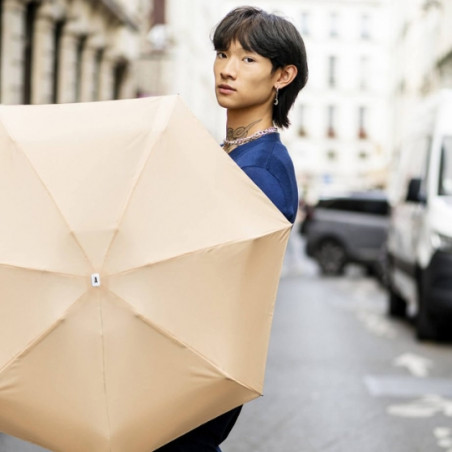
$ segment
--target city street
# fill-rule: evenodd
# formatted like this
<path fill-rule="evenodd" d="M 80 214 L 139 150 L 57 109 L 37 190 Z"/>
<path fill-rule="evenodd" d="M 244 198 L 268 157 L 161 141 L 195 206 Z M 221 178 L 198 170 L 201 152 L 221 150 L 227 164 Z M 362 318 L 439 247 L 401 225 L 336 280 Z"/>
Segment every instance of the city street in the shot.
<path fill-rule="evenodd" d="M 349 268 L 345 277 L 322 278 L 312 262 L 302 258 L 295 267 L 288 264 L 284 270 L 277 301 L 269 354 L 264 397 L 246 405 L 232 433 L 222 448 L 224 452 L 419 452 L 452 451 L 452 344 L 419 343 L 415 340 L 412 326 L 407 322 L 388 319 L 385 313 L 385 293 L 376 281 L 364 275 L 359 268 Z M 44 450 L 0 434 L 0 452 L 39 452 Z"/>

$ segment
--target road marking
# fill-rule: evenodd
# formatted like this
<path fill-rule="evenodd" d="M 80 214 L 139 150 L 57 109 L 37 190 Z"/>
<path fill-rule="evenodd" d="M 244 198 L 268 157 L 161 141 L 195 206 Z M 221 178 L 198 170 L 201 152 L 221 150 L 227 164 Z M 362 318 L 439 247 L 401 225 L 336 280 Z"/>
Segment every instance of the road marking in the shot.
<path fill-rule="evenodd" d="M 434 429 L 433 433 L 437 441 L 437 445 L 442 448 L 448 449 L 448 451 L 446 452 L 451 452 L 452 450 L 452 429 L 447 427 L 438 427 Z"/>
<path fill-rule="evenodd" d="M 364 382 L 370 394 L 375 397 L 393 397 L 402 398 L 421 397 L 430 394 L 446 397 L 452 397 L 452 380 L 448 379 L 418 378 L 410 376 L 404 376 L 396 375 L 390 376 L 386 375 L 380 376 L 375 376 L 369 375 L 364 377 Z"/>
<path fill-rule="evenodd" d="M 452 400 L 444 398 L 440 396 L 432 394 L 433 395 L 427 395 L 419 399 L 403 404 L 391 405 L 387 407 L 387 413 L 394 416 L 409 418 L 426 418 L 435 416 L 437 414 L 442 414 L 448 417 L 452 417 Z"/>
<path fill-rule="evenodd" d="M 419 355 L 411 353 L 404 353 L 398 357 L 393 360 L 393 364 L 396 366 L 405 368 L 414 376 L 423 378 L 428 376 L 430 370 L 433 366 L 432 361 Z"/>
<path fill-rule="evenodd" d="M 445 427 L 438 427 L 434 429 L 434 436 L 438 439 L 443 439 L 447 437 L 450 437 L 452 432 L 451 428 Z"/>
<path fill-rule="evenodd" d="M 409 397 L 418 397 L 417 399 L 390 405 L 386 407 L 386 413 L 391 416 L 412 419 L 423 419 L 441 415 L 448 417 L 452 417 L 452 399 L 446 397 L 452 397 L 452 381 L 448 379 L 421 378 L 412 376 L 365 376 L 364 381 L 370 394 L 375 397 L 392 397 L 396 398 Z M 446 450 L 443 452 L 452 452 L 452 428 L 446 427 L 437 427 L 432 431 L 438 447 Z"/>

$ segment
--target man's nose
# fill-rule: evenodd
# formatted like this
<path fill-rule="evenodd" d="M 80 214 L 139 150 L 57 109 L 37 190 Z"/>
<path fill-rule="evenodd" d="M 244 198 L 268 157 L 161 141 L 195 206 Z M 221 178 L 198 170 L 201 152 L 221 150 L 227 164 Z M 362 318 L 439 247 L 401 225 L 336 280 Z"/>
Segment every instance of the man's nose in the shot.
<path fill-rule="evenodd" d="M 237 75 L 237 62 L 232 58 L 228 58 L 225 62 L 220 72 L 222 77 L 225 78 L 231 78 L 235 79 Z"/>

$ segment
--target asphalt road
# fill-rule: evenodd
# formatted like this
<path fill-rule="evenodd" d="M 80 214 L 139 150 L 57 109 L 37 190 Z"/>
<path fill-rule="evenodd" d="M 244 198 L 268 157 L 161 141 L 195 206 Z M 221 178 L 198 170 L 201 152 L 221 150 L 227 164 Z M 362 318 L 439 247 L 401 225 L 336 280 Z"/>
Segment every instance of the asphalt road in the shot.
<path fill-rule="evenodd" d="M 232 433 L 221 448 L 226 452 L 452 452 L 452 344 L 420 343 L 414 339 L 414 332 L 409 322 L 391 320 L 386 316 L 385 293 L 376 281 L 363 275 L 358 268 L 350 268 L 343 278 L 322 278 L 311 261 L 300 258 L 300 243 L 296 237 L 289 248 L 277 300 L 268 360 L 264 396 L 246 405 Z M 0 452 L 43 452 L 44 450 L 4 435 L 0 435 Z"/>

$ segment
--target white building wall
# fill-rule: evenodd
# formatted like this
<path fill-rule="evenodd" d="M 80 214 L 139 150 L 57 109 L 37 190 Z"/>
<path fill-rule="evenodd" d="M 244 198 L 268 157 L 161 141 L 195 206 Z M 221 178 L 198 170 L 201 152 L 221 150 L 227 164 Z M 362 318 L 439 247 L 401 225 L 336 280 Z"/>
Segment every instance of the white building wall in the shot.
<path fill-rule="evenodd" d="M 222 112 L 215 100 L 213 71 L 214 53 L 210 38 L 211 32 L 219 17 L 218 13 L 222 8 L 223 1 L 212 0 L 208 1 L 202 0 L 192 0 L 188 2 L 181 0 L 173 0 L 168 3 L 168 21 L 173 44 L 172 56 L 176 62 L 171 74 L 173 90 L 182 96 L 196 115 L 215 137 L 220 141 L 225 129 L 225 120 Z"/>
<path fill-rule="evenodd" d="M 398 0 L 394 5 L 394 16 L 396 20 L 396 27 L 397 39 L 395 40 L 396 64 L 395 70 L 396 76 L 394 91 L 395 107 L 396 111 L 394 132 L 395 150 L 395 160 L 405 131 L 409 128 L 410 115 L 424 97 L 442 88 L 452 88 L 452 35 L 451 31 L 452 15 L 452 3 L 448 0 Z"/>
<path fill-rule="evenodd" d="M 218 107 L 215 99 L 213 71 L 214 54 L 210 39 L 210 35 L 213 27 L 227 9 L 222 0 L 166 0 L 165 5 L 166 25 L 158 24 L 147 31 L 143 47 L 144 51 L 138 75 L 140 89 L 144 95 L 158 95 L 179 94 L 195 115 L 220 143 L 224 134 L 225 124 L 224 112 Z"/>
<path fill-rule="evenodd" d="M 389 36 L 381 35 L 381 30 L 388 30 L 388 26 L 382 26 L 387 19 L 383 2 L 326 1 L 322 2 L 306 1 L 298 15 L 307 14 L 310 20 L 308 33 L 302 32 L 307 49 L 310 69 L 310 79 L 307 86 L 298 99 L 293 120 L 298 125 L 290 130 L 291 148 L 302 178 L 314 193 L 366 188 L 381 183 L 390 150 L 389 125 L 390 110 L 389 97 L 391 82 L 390 77 Z M 359 107 L 365 107 L 365 129 L 367 138 L 359 140 Z M 360 22 L 363 15 L 369 16 L 369 39 L 360 39 Z M 335 106 L 334 137 L 328 137 L 328 106 Z M 336 59 L 335 86 L 329 84 L 329 59 L 333 55 Z M 337 16 L 337 37 L 330 37 L 330 23 L 332 13 Z M 300 124 L 306 135 L 298 135 Z"/>

